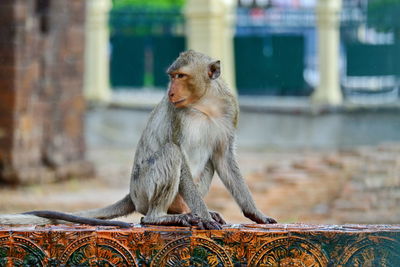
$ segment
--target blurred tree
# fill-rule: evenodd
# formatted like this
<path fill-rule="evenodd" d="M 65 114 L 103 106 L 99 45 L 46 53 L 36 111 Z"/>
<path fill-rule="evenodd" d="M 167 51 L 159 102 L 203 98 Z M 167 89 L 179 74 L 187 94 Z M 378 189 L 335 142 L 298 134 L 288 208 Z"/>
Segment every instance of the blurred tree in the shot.
<path fill-rule="evenodd" d="M 150 1 L 146 0 L 113 0 L 113 9 L 126 8 L 132 7 L 137 8 L 146 8 L 165 9 L 178 8 L 182 7 L 185 1 L 186 0 L 154 0 Z"/>

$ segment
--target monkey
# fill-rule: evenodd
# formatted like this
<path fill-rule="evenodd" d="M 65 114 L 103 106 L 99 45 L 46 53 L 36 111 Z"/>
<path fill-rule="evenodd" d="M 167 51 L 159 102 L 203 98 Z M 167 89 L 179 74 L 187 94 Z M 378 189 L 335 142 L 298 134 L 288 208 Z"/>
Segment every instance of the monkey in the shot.
<path fill-rule="evenodd" d="M 167 70 L 169 81 L 167 92 L 160 102 L 151 113 L 136 149 L 131 175 L 129 192 L 123 199 L 108 207 L 69 214 L 49 211 L 34 211 L 22 214 L 0 215 L 0 224 L 41 224 L 67 222 L 116 225 L 122 227 L 130 227 L 122 222 L 110 221 L 110 219 L 138 212 L 144 215 L 141 220 L 142 225 L 155 225 L 197 226 L 201 229 L 222 229 L 222 225 L 226 223 L 219 213 L 208 210 L 203 198 L 208 191 L 215 172 L 216 172 L 246 217 L 259 224 L 276 223 L 276 220 L 265 215 L 257 209 L 250 191 L 241 174 L 235 155 L 235 131 L 238 123 L 239 107 L 237 100 L 221 77 L 221 62 L 194 50 L 188 50 L 180 54 Z"/>

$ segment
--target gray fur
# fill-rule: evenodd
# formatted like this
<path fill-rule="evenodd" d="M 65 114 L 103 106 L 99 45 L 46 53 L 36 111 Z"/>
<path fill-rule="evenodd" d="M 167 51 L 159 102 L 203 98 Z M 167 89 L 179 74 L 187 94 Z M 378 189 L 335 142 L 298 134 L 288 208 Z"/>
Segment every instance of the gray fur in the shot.
<path fill-rule="evenodd" d="M 169 67 L 168 72 L 172 72 L 184 67 L 186 71 L 191 70 L 191 85 L 201 92 L 202 97 L 195 103 L 183 108 L 175 108 L 166 95 L 152 112 L 137 147 L 132 170 L 130 192 L 124 199 L 106 208 L 74 213 L 74 215 L 92 218 L 109 219 L 129 214 L 135 211 L 143 213 L 142 223 L 166 225 L 181 225 L 185 226 L 196 225 L 208 229 L 220 229 L 220 223 L 224 222 L 218 213 L 208 211 L 202 198 L 208 191 L 215 169 L 242 210 L 245 216 L 259 223 L 274 223 L 274 220 L 262 214 L 256 207 L 247 185 L 241 175 L 234 154 L 235 129 L 238 116 L 238 104 L 236 99 L 231 93 L 219 74 L 219 61 L 215 61 L 203 54 L 190 50 L 181 54 Z M 42 224 L 60 222 L 29 215 L 0 215 L 0 224 Z M 192 214 L 168 214 L 168 209 L 179 192 L 190 209 Z M 217 73 L 211 77 L 207 74 L 211 67 Z"/>

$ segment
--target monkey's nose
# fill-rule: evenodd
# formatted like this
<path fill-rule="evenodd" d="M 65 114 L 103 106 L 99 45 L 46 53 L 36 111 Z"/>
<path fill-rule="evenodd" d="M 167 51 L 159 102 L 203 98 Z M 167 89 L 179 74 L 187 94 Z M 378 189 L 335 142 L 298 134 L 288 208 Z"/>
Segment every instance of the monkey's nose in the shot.
<path fill-rule="evenodd" d="M 174 93 L 173 92 L 169 92 L 169 96 L 171 99 L 174 95 Z"/>

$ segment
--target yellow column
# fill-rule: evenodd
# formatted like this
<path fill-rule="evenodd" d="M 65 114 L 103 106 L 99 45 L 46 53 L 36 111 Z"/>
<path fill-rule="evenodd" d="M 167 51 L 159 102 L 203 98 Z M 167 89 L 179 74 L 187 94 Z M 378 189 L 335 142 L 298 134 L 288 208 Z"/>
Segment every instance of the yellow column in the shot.
<path fill-rule="evenodd" d="M 232 90 L 236 93 L 234 58 L 233 42 L 235 19 L 235 0 L 188 0 L 185 8 L 186 24 L 187 48 L 207 54 L 213 58 L 221 60 L 221 68 L 222 76 Z"/>
<path fill-rule="evenodd" d="M 342 0 L 318 0 L 316 11 L 317 13 L 318 35 L 318 51 L 319 63 L 320 83 L 312 97 L 313 102 L 317 104 L 328 105 L 341 105 L 343 98 L 340 87 L 339 66 L 339 25 L 340 27 L 339 15 L 341 8 Z"/>
<path fill-rule="evenodd" d="M 86 32 L 85 55 L 85 71 L 84 90 L 87 100 L 94 102 L 109 102 L 111 95 L 109 80 L 109 38 L 108 15 L 112 5 L 111 0 L 86 0 Z"/>

